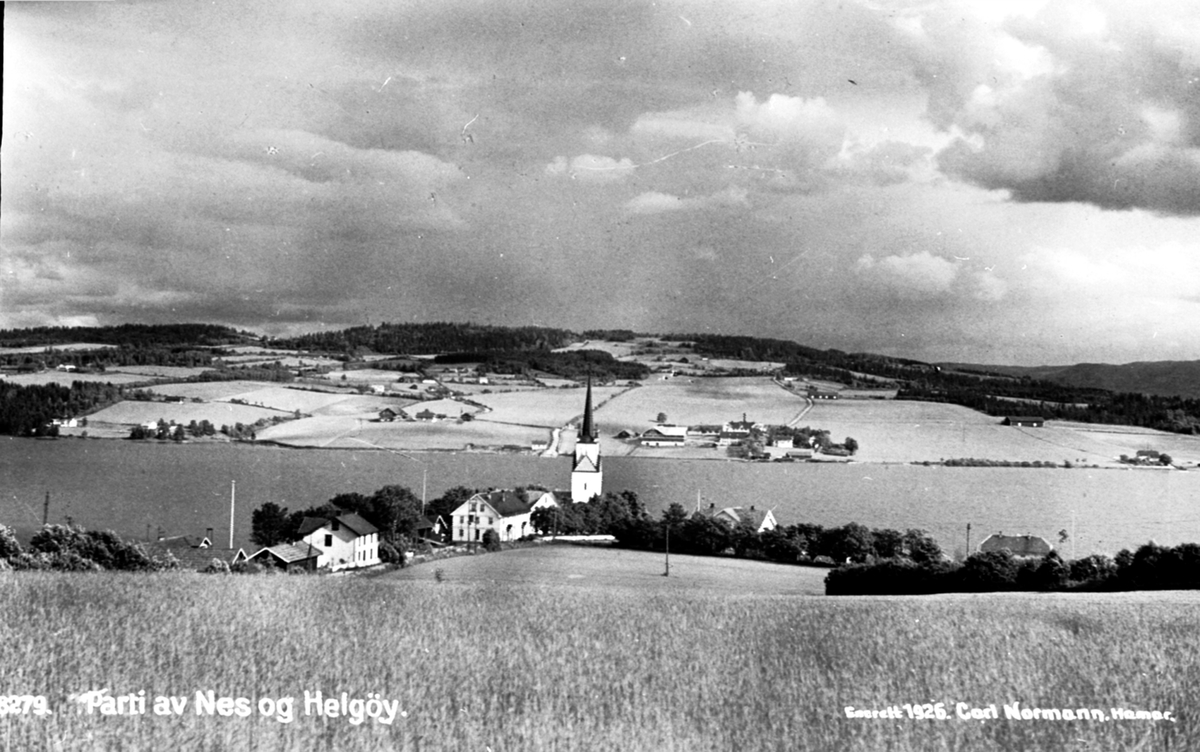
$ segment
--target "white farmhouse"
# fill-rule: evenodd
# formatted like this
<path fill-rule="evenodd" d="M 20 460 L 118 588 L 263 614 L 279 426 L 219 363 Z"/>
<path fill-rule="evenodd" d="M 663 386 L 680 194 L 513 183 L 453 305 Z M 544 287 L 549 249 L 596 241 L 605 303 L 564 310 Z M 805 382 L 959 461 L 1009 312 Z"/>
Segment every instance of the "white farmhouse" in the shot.
<path fill-rule="evenodd" d="M 512 490 L 496 490 L 487 492 L 477 493 L 452 512 L 452 541 L 457 542 L 481 542 L 485 530 L 494 530 L 502 541 L 512 541 L 534 533 L 530 517 L 535 509 L 558 506 L 557 500 L 553 492 L 526 491 L 524 495 Z"/>
<path fill-rule="evenodd" d="M 305 517 L 298 531 L 304 543 L 310 544 L 321 552 L 317 562 L 317 568 L 328 567 L 334 571 L 342 569 L 372 566 L 380 563 L 378 529 L 371 523 L 354 513 L 348 513 L 332 519 L 313 517 Z"/>

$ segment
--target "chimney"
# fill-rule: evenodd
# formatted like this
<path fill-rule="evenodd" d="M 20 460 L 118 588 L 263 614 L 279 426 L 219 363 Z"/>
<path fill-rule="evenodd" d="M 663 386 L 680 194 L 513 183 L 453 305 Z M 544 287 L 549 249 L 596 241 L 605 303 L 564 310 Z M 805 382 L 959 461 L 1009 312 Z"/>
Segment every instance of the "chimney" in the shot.
<path fill-rule="evenodd" d="M 710 509 L 715 509 L 715 503 L 711 503 L 710 501 Z"/>
<path fill-rule="evenodd" d="M 755 506 L 753 505 L 750 506 L 750 511 L 755 511 Z"/>

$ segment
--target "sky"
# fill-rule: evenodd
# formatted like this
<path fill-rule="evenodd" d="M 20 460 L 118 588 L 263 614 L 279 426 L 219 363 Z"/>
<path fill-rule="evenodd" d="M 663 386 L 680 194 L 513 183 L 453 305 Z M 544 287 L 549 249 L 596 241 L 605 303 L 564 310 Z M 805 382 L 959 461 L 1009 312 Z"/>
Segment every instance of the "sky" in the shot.
<path fill-rule="evenodd" d="M 279 335 L 386 322 L 450 321 L 650 332 L 746 334 L 924 360 L 1023 365 L 1200 359 L 1200 5 L 1188 2 L 1010 2 L 495 0 L 290 2 L 5 2 L 3 142 L 0 152 L 0 328 L 203 321 Z"/>

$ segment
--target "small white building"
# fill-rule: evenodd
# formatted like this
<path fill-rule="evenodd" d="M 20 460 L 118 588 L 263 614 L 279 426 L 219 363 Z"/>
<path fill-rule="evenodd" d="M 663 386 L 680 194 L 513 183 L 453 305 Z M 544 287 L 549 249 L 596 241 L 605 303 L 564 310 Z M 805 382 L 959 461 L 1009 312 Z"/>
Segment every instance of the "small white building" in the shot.
<path fill-rule="evenodd" d="M 304 543 L 309 544 L 321 552 L 317 562 L 317 568 L 328 567 L 334 572 L 343 569 L 373 566 L 380 563 L 378 529 L 372 524 L 357 514 L 349 513 L 332 519 L 307 517 L 303 520 L 298 531 Z"/>
<path fill-rule="evenodd" d="M 531 522 L 532 513 L 537 509 L 558 506 L 557 498 L 553 492 L 527 491 L 522 495 L 512 490 L 495 490 L 476 494 L 454 510 L 451 516 L 452 538 L 453 542 L 481 542 L 485 531 L 491 529 L 497 533 L 501 541 L 513 541 L 535 532 Z"/>

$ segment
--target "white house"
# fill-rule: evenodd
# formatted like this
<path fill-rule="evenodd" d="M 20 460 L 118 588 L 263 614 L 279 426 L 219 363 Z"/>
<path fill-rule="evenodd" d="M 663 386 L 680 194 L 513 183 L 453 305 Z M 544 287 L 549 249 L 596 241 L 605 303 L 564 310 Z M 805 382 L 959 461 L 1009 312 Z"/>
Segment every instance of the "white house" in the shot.
<path fill-rule="evenodd" d="M 485 530 L 494 530 L 502 541 L 511 541 L 534 533 L 530 515 L 537 509 L 558 506 L 557 500 L 553 492 L 527 491 L 522 495 L 512 490 L 496 490 L 475 494 L 452 512 L 452 538 L 453 542 L 481 542 Z"/>
<path fill-rule="evenodd" d="M 321 552 L 317 562 L 317 568 L 328 567 L 334 571 L 342 569 L 372 566 L 380 563 L 378 529 L 371 523 L 354 513 L 348 513 L 332 519 L 307 517 L 302 521 L 299 531 L 303 543 L 309 544 Z"/>

